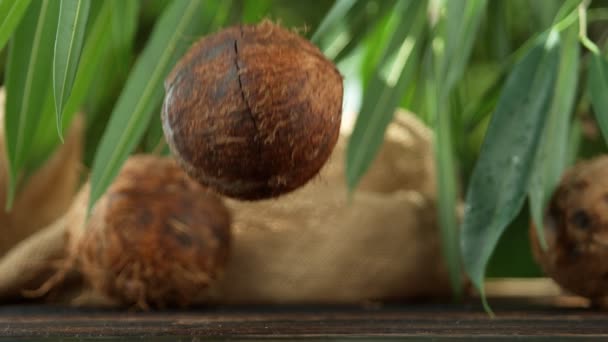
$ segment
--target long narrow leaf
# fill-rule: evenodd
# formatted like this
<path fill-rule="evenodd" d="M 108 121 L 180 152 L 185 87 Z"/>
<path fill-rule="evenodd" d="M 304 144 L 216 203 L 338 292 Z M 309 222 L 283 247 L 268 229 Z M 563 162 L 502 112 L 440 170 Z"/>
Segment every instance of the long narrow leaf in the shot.
<path fill-rule="evenodd" d="M 371 6 L 371 1 L 361 1 L 356 4 L 355 9 L 357 9 L 359 4 L 365 7 L 354 16 L 354 20 L 350 22 L 350 29 L 348 35 L 348 39 L 345 39 L 346 43 L 340 46 L 340 49 L 333 49 L 333 53 L 328 56 L 336 62 L 338 62 L 350 54 L 373 29 L 390 11 L 394 7 L 405 0 L 378 0 L 375 6 Z M 419 1 L 426 3 L 424 0 Z M 343 31 L 340 36 L 344 33 Z"/>
<path fill-rule="evenodd" d="M 104 1 L 99 9 L 98 13 L 89 29 L 81 55 L 81 60 L 87 62 L 79 63 L 71 94 L 63 109 L 62 131 L 68 127 L 76 111 L 80 109 L 93 84 L 94 77 L 99 71 L 101 62 L 107 58 L 112 38 L 108 31 L 107 23 L 111 21 L 112 15 L 111 1 Z M 34 169 L 47 159 L 60 141 L 55 125 L 56 119 L 53 93 L 49 93 L 48 99 L 41 116 L 31 149 L 31 154 L 27 164 Z M 97 84 L 96 91 L 103 85 Z"/>
<path fill-rule="evenodd" d="M 483 284 L 487 264 L 503 231 L 522 208 L 532 172 L 532 167 L 538 148 L 542 131 L 555 86 L 555 77 L 559 61 L 559 34 L 553 31 L 543 39 L 537 42 L 521 61 L 517 63 L 508 78 L 488 128 L 478 161 L 473 172 L 466 198 L 465 214 L 461 235 L 462 250 L 465 269 L 475 287 L 479 290 L 484 304 L 488 310 Z"/>
<path fill-rule="evenodd" d="M 583 0 L 566 0 L 564 1 L 563 1 L 553 20 L 553 24 L 555 24 L 567 17 L 570 13 L 576 10 Z"/>
<path fill-rule="evenodd" d="M 608 142 L 608 99 L 606 95 L 608 92 L 608 63 L 598 52 L 592 52 L 587 86 L 594 112 L 601 131 L 605 141 Z"/>
<path fill-rule="evenodd" d="M 458 235 L 458 221 L 456 215 L 457 194 L 456 179 L 456 168 L 453 148 L 451 108 L 447 105 L 452 89 L 462 76 L 469 58 L 483 11 L 486 5 L 486 0 L 452 0 L 447 3 L 447 16 L 442 36 L 446 43 L 446 51 L 439 54 L 438 64 L 441 68 L 439 74 L 435 76 L 434 92 L 427 95 L 429 102 L 433 102 L 429 107 L 431 114 L 434 119 L 435 147 L 434 154 L 438 170 L 437 179 L 439 192 L 438 201 L 438 216 L 442 234 L 442 245 L 445 259 L 449 270 L 452 288 L 456 297 L 460 297 L 462 293 L 461 264 Z"/>
<path fill-rule="evenodd" d="M 91 193 L 89 203 L 89 210 L 111 183 L 129 154 L 139 141 L 145 130 L 153 112 L 158 106 L 162 100 L 163 94 L 162 82 L 182 50 L 185 33 L 196 18 L 194 14 L 198 12 L 200 1 L 177 1 L 170 3 L 155 26 L 150 39 L 130 74 L 126 85 L 119 98 L 97 151 L 93 164 L 91 179 Z"/>
<path fill-rule="evenodd" d="M 111 31 L 113 49 L 115 61 L 114 62 L 118 72 L 126 75 L 130 66 L 134 40 L 138 19 L 138 13 L 140 4 L 140 0 L 108 0 L 111 4 L 112 8 Z"/>
<path fill-rule="evenodd" d="M 86 24 L 90 5 L 90 0 L 60 0 L 59 18 L 55 42 L 54 57 L 53 80 L 53 88 L 57 121 L 56 119 L 57 131 L 62 140 L 62 116 L 64 107 L 71 93 L 73 84 L 78 66 L 86 28 Z"/>
<path fill-rule="evenodd" d="M 393 0 L 380 0 L 358 1 L 341 0 L 334 5 L 313 36 L 313 42 L 321 47 L 324 53 L 331 59 L 337 62 L 350 54 L 360 43 L 377 25 L 395 5 L 399 1 Z M 404 24 L 409 25 L 405 20 Z"/>
<path fill-rule="evenodd" d="M 446 46 L 445 57 L 442 62 L 443 68 L 441 72 L 444 78 L 441 86 L 449 93 L 454 85 L 462 76 L 472 50 L 473 43 L 488 0 L 449 0 L 447 4 L 446 35 L 445 34 Z"/>
<path fill-rule="evenodd" d="M 388 16 L 381 21 L 380 21 L 376 27 L 362 43 L 363 53 L 360 71 L 363 87 L 365 88 L 370 80 L 374 75 L 377 65 L 379 65 L 381 59 L 385 51 L 384 47 L 387 43 L 394 30 L 392 26 L 391 16 Z"/>
<path fill-rule="evenodd" d="M 108 1 L 104 1 L 94 22 L 87 35 L 81 57 L 83 63 L 80 63 L 77 70 L 71 95 L 65 106 L 63 114 L 66 118 L 70 116 L 82 106 L 89 91 L 91 91 L 94 84 L 95 77 L 99 72 L 101 65 L 108 57 L 109 52 L 112 40 L 112 36 L 109 31 L 108 22 L 112 22 L 112 2 Z M 98 85 L 94 88 L 97 92 L 102 85 Z"/>
<path fill-rule="evenodd" d="M 416 33 L 421 31 L 423 25 L 424 9 L 424 1 L 413 0 L 399 2 L 394 12 L 396 17 L 403 20 L 403 24 L 396 25 L 393 35 L 374 77 L 366 90 L 360 114 L 357 120 L 347 148 L 347 161 L 346 176 L 349 189 L 354 189 L 374 158 L 383 140 L 385 129 L 392 119 L 394 111 L 411 81 L 418 59 L 419 42 Z M 390 47 L 395 46 L 394 42 L 400 42 L 400 47 L 395 51 Z"/>
<path fill-rule="evenodd" d="M 323 19 L 319 25 L 317 29 L 311 38 L 311 41 L 316 44 L 320 44 L 320 38 L 323 37 L 332 26 L 334 24 L 345 17 L 348 12 L 353 6 L 356 2 L 356 0 L 337 0 L 333 6 L 327 14 Z"/>
<path fill-rule="evenodd" d="M 435 80 L 436 76 L 430 71 L 431 77 L 426 78 L 426 94 L 428 116 L 435 118 L 434 129 L 434 143 L 435 161 L 437 165 L 438 195 L 438 213 L 442 239 L 442 246 L 444 258 L 447 264 L 454 295 L 458 298 L 462 295 L 462 278 L 461 273 L 460 250 L 458 240 L 458 224 L 456 216 L 457 189 L 455 176 L 454 157 L 452 146 L 452 133 L 450 115 L 448 106 L 443 101 L 439 100 L 441 85 Z M 429 59 L 427 63 L 427 68 L 432 70 L 433 61 Z"/>
<path fill-rule="evenodd" d="M 32 139 L 31 134 L 35 131 L 44 103 L 45 97 L 50 88 L 50 81 L 52 69 L 53 42 L 57 24 L 58 2 L 51 0 L 43 0 L 33 2 L 15 32 L 11 40 L 7 66 L 6 85 L 7 90 L 5 123 L 6 131 L 6 145 L 9 163 L 9 184 L 7 198 L 7 208 L 11 208 L 17 185 L 18 177 L 27 158 Z"/>
<path fill-rule="evenodd" d="M 4 0 L 0 2 L 0 50 L 2 50 L 13 32 L 21 20 L 27 9 L 31 1 L 32 0 Z"/>
<path fill-rule="evenodd" d="M 531 181 L 529 194 L 531 214 L 542 246 L 546 249 L 546 242 L 544 238 L 543 217 L 547 203 L 567 164 L 567 152 L 570 120 L 577 89 L 579 70 L 579 56 L 578 27 L 573 27 L 566 32 L 562 43 L 560 64 L 555 93 L 549 114 L 547 124 L 544 130 L 539 152 L 537 156 Z"/>
<path fill-rule="evenodd" d="M 126 49 L 131 45 L 137 24 L 137 14 L 139 7 L 139 0 L 110 0 L 112 9 L 111 32 L 112 40 L 115 46 L 122 49 Z"/>
<path fill-rule="evenodd" d="M 437 116 L 434 129 L 435 162 L 437 166 L 437 177 L 439 193 L 438 196 L 438 215 L 442 236 L 442 247 L 445 261 L 448 267 L 452 288 L 455 295 L 458 298 L 462 297 L 463 285 L 461 273 L 460 246 L 458 236 L 458 221 L 456 213 L 458 198 L 456 178 L 456 167 L 452 145 L 452 131 L 450 113 L 447 109 L 442 110 L 445 106 L 439 106 L 440 111 Z"/>

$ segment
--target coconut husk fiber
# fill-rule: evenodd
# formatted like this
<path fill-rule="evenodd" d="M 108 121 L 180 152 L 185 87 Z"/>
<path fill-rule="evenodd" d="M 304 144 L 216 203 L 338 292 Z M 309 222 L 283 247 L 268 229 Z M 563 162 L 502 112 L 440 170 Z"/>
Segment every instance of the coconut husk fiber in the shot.
<path fill-rule="evenodd" d="M 440 297 L 449 296 L 450 290 L 447 272 L 441 256 L 439 232 L 436 220 L 435 197 L 436 191 L 431 132 L 411 114 L 399 112 L 389 127 L 379 154 L 354 194 L 349 198 L 344 175 L 344 157 L 348 136 L 342 136 L 328 162 L 315 179 L 293 193 L 271 200 L 247 202 L 224 199 L 233 217 L 233 234 L 229 260 L 222 275 L 196 303 L 245 304 L 360 303 L 365 301 Z M 70 248 L 69 233 L 76 216 L 69 212 L 80 212 L 86 207 L 77 200 L 64 218 L 14 247 L 10 253 L 14 260 L 0 260 L 0 273 L 18 264 L 22 273 L 38 274 L 47 272 L 49 267 L 42 260 L 61 260 Z M 118 302 L 95 291 L 87 281 L 76 281 L 54 287 L 54 301 L 82 306 L 119 306 Z M 0 279 L 0 299 L 4 298 L 2 291 L 15 297 L 15 291 L 39 288 L 49 277 L 31 277 L 12 282 Z M 39 262 L 15 262 L 15 254 L 22 260 L 35 260 Z M 35 246 L 55 246 L 44 251 Z"/>

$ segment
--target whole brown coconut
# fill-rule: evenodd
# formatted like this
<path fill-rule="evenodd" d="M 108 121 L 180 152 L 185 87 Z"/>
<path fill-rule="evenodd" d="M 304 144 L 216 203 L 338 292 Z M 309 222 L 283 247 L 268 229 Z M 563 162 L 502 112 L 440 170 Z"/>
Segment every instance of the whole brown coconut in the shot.
<path fill-rule="evenodd" d="M 231 27 L 197 41 L 179 62 L 165 81 L 166 94 L 162 113 L 163 129 L 170 148 L 186 171 L 201 183 L 227 196 L 250 200 L 274 197 L 296 189 L 312 178 L 326 161 L 337 141 L 340 126 L 343 89 L 341 76 L 333 64 L 312 44 L 296 34 L 268 21 L 256 25 Z"/>
<path fill-rule="evenodd" d="M 551 200 L 545 220 L 544 231 L 548 246 L 547 252 L 541 249 L 535 227 L 531 226 L 530 233 L 534 256 L 545 272 L 564 288 L 572 292 L 589 298 L 598 303 L 602 303 L 602 297 L 608 296 L 608 155 L 596 159 L 578 164 L 566 173 Z"/>
<path fill-rule="evenodd" d="M 228 256 L 230 240 L 230 216 L 220 199 L 189 178 L 172 159 L 148 156 L 136 156 L 129 159 L 107 192 L 97 203 L 88 221 L 86 228 L 70 232 L 71 249 L 79 268 L 94 287 L 102 293 L 123 303 L 145 309 L 149 307 L 186 306 L 204 293 L 210 283 L 224 267 Z M 84 211 L 76 208 L 72 220 L 83 222 Z M 86 202 L 86 192 L 76 201 Z"/>

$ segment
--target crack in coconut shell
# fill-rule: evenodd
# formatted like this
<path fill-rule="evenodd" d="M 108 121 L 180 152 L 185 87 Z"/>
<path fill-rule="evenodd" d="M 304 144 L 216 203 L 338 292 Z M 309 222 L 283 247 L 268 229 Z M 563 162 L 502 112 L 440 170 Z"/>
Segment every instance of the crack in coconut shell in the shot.
<path fill-rule="evenodd" d="M 300 187 L 316 175 L 329 156 L 338 138 L 342 103 L 342 78 L 333 64 L 312 44 L 296 34 L 268 21 L 255 25 L 234 26 L 203 38 L 196 43 L 177 64 L 166 80 L 166 95 L 162 113 L 163 127 L 169 147 L 187 173 L 201 183 L 224 195 L 246 200 L 253 200 L 279 196 Z"/>
<path fill-rule="evenodd" d="M 259 129 L 257 125 L 255 117 L 252 110 L 252 107 L 249 102 L 244 91 L 241 78 L 241 69 L 239 57 L 239 53 L 238 44 L 239 40 L 238 39 L 234 41 L 235 59 L 235 65 L 237 72 L 237 78 L 242 98 L 247 108 L 247 112 L 250 117 L 256 133 L 259 133 Z M 243 37 L 243 33 L 242 26 L 239 26 L 240 35 Z M 259 146 L 261 153 L 261 146 L 257 145 Z"/>

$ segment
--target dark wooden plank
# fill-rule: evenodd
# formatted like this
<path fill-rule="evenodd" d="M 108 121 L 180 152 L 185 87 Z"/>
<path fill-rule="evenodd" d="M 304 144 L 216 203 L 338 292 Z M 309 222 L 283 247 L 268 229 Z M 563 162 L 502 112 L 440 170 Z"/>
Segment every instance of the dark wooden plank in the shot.
<path fill-rule="evenodd" d="M 378 308 L 347 307 L 271 307 L 227 308 L 212 308 L 184 311 L 170 311 L 143 313 L 112 311 L 82 310 L 67 308 L 39 306 L 16 306 L 0 307 L 0 336 L 11 338 L 35 337 L 90 338 L 103 336 L 126 337 L 168 338 L 190 340 L 194 337 L 288 338 L 347 337 L 421 337 L 434 338 L 443 337 L 480 338 L 503 337 L 581 337 L 608 340 L 608 313 L 584 309 L 550 308 L 543 306 L 520 306 L 503 303 L 497 307 L 497 318 L 491 319 L 475 305 L 414 305 L 386 306 Z"/>

